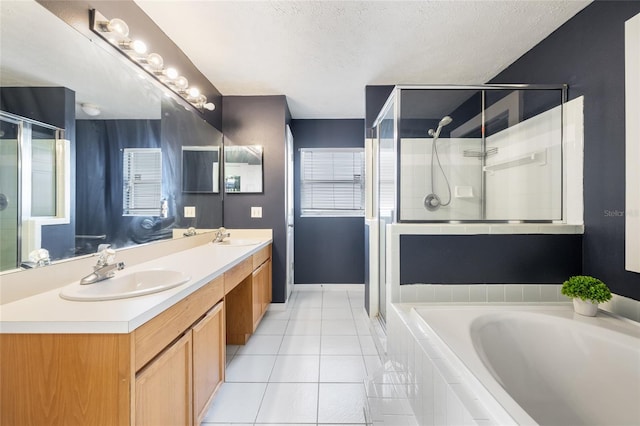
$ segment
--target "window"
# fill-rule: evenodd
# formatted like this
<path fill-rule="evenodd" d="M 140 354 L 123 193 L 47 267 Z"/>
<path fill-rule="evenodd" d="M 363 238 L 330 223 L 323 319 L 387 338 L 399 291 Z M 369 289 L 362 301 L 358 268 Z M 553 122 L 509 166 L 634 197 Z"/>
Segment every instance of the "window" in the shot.
<path fill-rule="evenodd" d="M 123 198 L 123 216 L 159 216 L 161 212 L 162 173 L 161 168 L 162 165 L 161 148 L 125 148 L 123 158 L 123 179 L 124 183 Z"/>
<path fill-rule="evenodd" d="M 301 216 L 364 216 L 364 148 L 337 148 L 335 149 L 301 149 Z"/>

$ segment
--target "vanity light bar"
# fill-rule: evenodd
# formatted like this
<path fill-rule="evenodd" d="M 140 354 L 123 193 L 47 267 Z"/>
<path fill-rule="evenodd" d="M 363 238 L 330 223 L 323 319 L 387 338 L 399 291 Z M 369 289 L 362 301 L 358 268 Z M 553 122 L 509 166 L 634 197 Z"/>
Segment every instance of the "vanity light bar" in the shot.
<path fill-rule="evenodd" d="M 129 28 L 124 20 L 117 18 L 109 19 L 93 8 L 90 12 L 90 20 L 91 30 L 105 40 L 161 83 L 197 109 L 211 111 L 215 109 L 215 105 L 207 100 L 206 96 L 200 93 L 199 89 L 189 86 L 188 80 L 179 74 L 175 68 L 169 67 L 165 68 L 162 56 L 157 53 L 148 53 L 148 46 L 140 40 L 134 40 L 129 37 Z"/>

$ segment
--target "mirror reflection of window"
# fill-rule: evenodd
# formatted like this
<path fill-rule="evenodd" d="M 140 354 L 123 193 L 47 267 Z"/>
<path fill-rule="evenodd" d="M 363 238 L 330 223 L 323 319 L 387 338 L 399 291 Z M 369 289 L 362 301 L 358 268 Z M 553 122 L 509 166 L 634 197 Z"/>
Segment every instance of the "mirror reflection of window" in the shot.
<path fill-rule="evenodd" d="M 182 146 L 182 191 L 188 193 L 219 193 L 219 147 L 197 146 Z"/>
<path fill-rule="evenodd" d="M 53 130 L 34 125 L 32 129 L 31 154 L 31 175 L 32 179 L 31 216 L 38 217 L 56 216 L 56 146 L 55 135 Z"/>
<path fill-rule="evenodd" d="M 225 146 L 224 150 L 225 158 L 225 192 L 230 193 L 263 193 L 263 167 L 262 163 L 263 153 L 263 147 L 260 145 L 251 145 L 249 146 Z"/>

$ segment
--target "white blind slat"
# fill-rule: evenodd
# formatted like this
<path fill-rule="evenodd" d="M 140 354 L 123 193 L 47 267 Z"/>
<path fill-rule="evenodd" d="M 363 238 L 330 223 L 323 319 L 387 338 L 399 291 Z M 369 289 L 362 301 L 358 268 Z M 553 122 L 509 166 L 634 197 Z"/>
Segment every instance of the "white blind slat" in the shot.
<path fill-rule="evenodd" d="M 308 215 L 362 215 L 364 211 L 364 149 L 340 149 L 301 149 L 301 205 L 302 213 Z"/>
<path fill-rule="evenodd" d="M 162 188 L 162 163 L 161 150 L 158 148 L 128 148 L 124 149 L 123 160 L 123 215 L 128 216 L 142 215 L 143 216 L 157 216 L 161 213 L 160 208 Z"/>

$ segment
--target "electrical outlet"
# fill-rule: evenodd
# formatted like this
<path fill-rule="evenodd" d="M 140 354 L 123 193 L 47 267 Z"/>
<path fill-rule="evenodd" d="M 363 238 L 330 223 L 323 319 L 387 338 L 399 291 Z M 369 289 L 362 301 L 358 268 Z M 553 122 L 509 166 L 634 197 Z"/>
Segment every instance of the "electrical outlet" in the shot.
<path fill-rule="evenodd" d="M 251 207 L 251 218 L 262 218 L 262 207 Z"/>
<path fill-rule="evenodd" d="M 185 206 L 184 209 L 184 217 L 187 218 L 195 218 L 196 216 L 196 207 L 194 206 Z"/>

